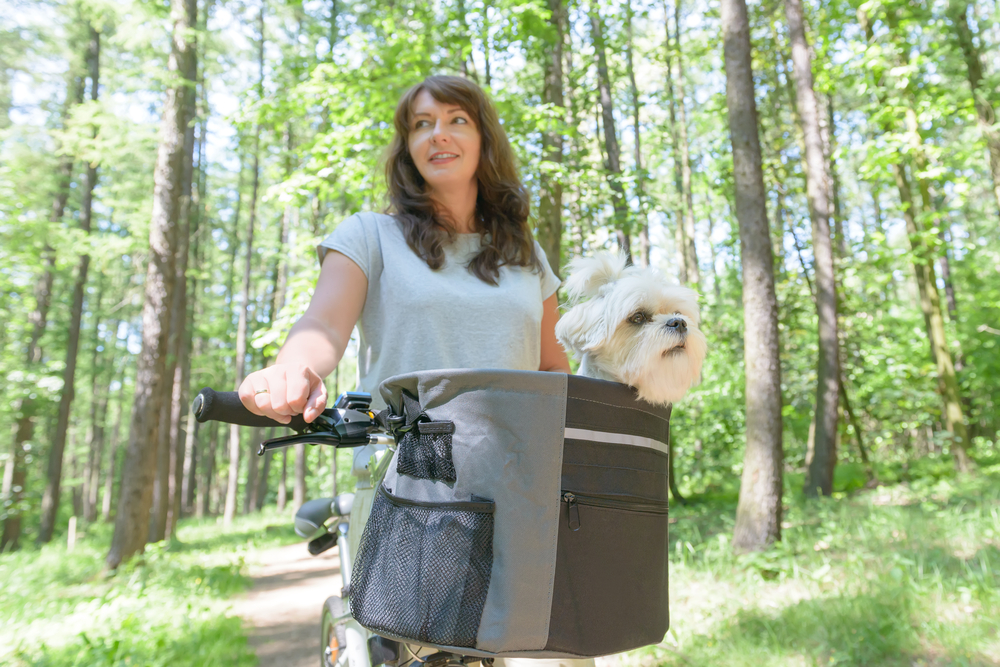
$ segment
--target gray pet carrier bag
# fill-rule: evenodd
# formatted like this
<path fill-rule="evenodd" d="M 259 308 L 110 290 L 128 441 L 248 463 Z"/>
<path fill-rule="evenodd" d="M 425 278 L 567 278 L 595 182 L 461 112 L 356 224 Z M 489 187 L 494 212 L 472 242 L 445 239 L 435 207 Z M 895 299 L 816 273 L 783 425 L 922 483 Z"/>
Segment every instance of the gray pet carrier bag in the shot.
<path fill-rule="evenodd" d="M 381 636 L 473 656 L 582 657 L 605 655 L 660 642 L 668 629 L 667 492 L 669 410 L 639 401 L 631 388 L 615 383 L 556 373 L 484 370 L 440 370 L 390 377 L 379 389 L 389 408 L 379 417 L 396 432 L 400 443 L 376 496 L 359 547 L 350 585 L 351 613 L 360 624 Z"/>

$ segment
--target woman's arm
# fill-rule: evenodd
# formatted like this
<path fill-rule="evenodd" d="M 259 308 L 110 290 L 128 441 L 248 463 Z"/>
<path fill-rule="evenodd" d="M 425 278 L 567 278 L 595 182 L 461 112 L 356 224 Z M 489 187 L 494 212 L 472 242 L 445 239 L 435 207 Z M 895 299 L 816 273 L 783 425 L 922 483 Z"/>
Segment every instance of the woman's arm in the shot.
<path fill-rule="evenodd" d="M 352 331 L 363 309 L 368 286 L 365 274 L 354 262 L 339 252 L 329 251 L 324 259 L 317 285 L 307 310 L 290 331 L 272 366 L 249 374 L 239 388 L 240 399 L 251 412 L 269 417 L 283 423 L 289 423 L 291 415 L 302 414 L 306 422 L 312 422 L 326 406 L 327 396 L 323 378 L 333 372 L 344 353 Z"/>
<path fill-rule="evenodd" d="M 543 302 L 543 314 L 541 326 L 541 358 L 539 370 L 571 374 L 569 363 L 564 349 L 555 336 L 555 325 L 559 318 L 557 294 L 554 294 Z"/>

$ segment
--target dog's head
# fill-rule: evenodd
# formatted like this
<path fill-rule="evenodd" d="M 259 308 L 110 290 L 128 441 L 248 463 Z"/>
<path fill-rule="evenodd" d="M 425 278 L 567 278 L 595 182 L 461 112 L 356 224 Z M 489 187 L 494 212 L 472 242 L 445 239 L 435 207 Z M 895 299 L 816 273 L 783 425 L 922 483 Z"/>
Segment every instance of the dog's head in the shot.
<path fill-rule="evenodd" d="M 627 266 L 625 254 L 604 252 L 589 258 L 577 258 L 572 261 L 566 287 L 571 307 L 556 325 L 556 335 L 565 348 L 587 357 L 597 369 L 621 382 L 636 387 L 640 398 L 654 404 L 675 403 L 693 386 L 698 383 L 707 347 L 705 338 L 699 329 L 700 317 L 696 291 L 671 283 L 655 269 Z"/>

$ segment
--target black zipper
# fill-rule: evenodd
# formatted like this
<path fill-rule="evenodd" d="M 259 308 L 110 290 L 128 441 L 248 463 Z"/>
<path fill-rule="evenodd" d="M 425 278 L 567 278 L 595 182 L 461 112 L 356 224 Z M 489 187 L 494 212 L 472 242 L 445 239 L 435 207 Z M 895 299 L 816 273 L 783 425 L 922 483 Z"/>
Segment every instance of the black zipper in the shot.
<path fill-rule="evenodd" d="M 581 528 L 578 505 L 585 505 L 604 508 L 625 510 L 634 512 L 664 515 L 668 514 L 668 506 L 666 502 L 656 503 L 645 501 L 626 500 L 621 498 L 605 496 L 582 494 L 571 492 L 563 492 L 561 501 L 567 503 L 568 521 L 569 528 L 575 532 Z"/>
<path fill-rule="evenodd" d="M 386 489 L 384 485 L 380 485 L 379 489 L 379 493 L 383 494 L 390 502 L 396 505 L 410 506 L 431 509 L 468 511 L 480 513 L 489 513 L 491 514 L 495 512 L 495 503 L 491 501 L 471 501 L 437 502 L 420 501 L 402 498 L 391 493 Z"/>

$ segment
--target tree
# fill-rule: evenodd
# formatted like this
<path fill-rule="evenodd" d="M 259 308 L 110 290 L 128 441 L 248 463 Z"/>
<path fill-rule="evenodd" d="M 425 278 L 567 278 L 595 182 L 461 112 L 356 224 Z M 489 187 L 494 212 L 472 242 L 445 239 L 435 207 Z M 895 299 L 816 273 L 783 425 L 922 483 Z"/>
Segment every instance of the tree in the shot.
<path fill-rule="evenodd" d="M 953 25 L 956 40 L 961 50 L 965 63 L 978 123 L 988 149 L 991 174 L 998 215 L 1000 215 L 1000 132 L 996 128 L 997 119 L 996 114 L 997 104 L 995 99 L 996 89 L 991 92 L 988 85 L 984 85 L 981 56 L 974 42 L 968 19 L 968 15 L 970 4 L 965 0 L 950 0 L 947 13 Z"/>
<path fill-rule="evenodd" d="M 967 452 L 968 438 L 953 360 L 947 340 L 940 297 L 937 287 L 933 250 L 928 246 L 926 231 L 918 218 L 905 158 L 901 153 L 892 165 L 913 258 L 913 265 L 932 358 L 937 368 L 938 376 L 938 390 L 943 402 L 943 414 L 947 429 L 954 439 L 955 464 L 959 471 L 966 471 L 972 466 Z M 907 124 L 908 148 L 914 158 L 924 216 L 935 216 L 927 181 L 919 176 L 927 167 L 922 141 L 912 101 L 912 78 L 895 86 L 903 88 L 910 100 L 902 111 Z M 880 62 L 875 69 L 874 76 L 879 85 L 878 96 L 881 108 L 885 108 L 889 102 L 888 84 Z M 866 12 L 859 8 L 858 19 L 870 44 L 874 39 L 874 32 Z M 893 133 L 893 118 L 882 112 L 881 117 L 882 130 L 887 134 Z M 895 10 L 890 10 L 887 19 L 894 37 L 899 28 Z M 908 47 L 903 39 L 903 43 L 899 53 L 903 65 L 908 64 Z"/>
<path fill-rule="evenodd" d="M 836 447 L 838 416 L 840 371 L 836 284 L 830 230 L 829 190 L 830 180 L 821 136 L 819 107 L 813 85 L 812 60 L 806 35 L 801 0 L 785 0 L 785 11 L 789 29 L 796 94 L 796 106 L 805 148 L 804 163 L 806 174 L 806 186 L 812 229 L 819 345 L 816 397 L 814 417 L 815 427 L 813 455 L 809 464 L 804 488 L 807 495 L 830 495 L 833 490 L 833 475 L 837 457 Z"/>
<path fill-rule="evenodd" d="M 130 429 L 114 531 L 106 565 L 114 570 L 124 561 L 143 549 L 147 541 L 149 511 L 152 504 L 152 486 L 159 430 L 167 425 L 160 424 L 161 406 L 156 402 L 164 397 L 166 358 L 173 290 L 179 209 L 179 198 L 185 152 L 185 133 L 188 122 L 185 98 L 194 88 L 194 81 L 180 79 L 182 73 L 189 71 L 188 60 L 193 57 L 196 44 L 194 30 L 197 19 L 197 0 L 171 0 L 172 39 L 168 70 L 178 77 L 175 85 L 168 88 L 164 104 L 154 183 L 153 211 L 150 227 L 150 257 L 146 273 L 145 298 L 142 316 L 142 350 L 139 355 Z"/>
<path fill-rule="evenodd" d="M 19 401 L 17 419 L 11 457 L 12 462 L 9 489 L 5 495 L 6 515 L 0 540 L 0 552 L 18 548 L 21 532 L 21 501 L 24 496 L 27 477 L 25 467 L 26 448 L 34 435 L 34 421 L 38 408 L 37 387 L 25 385 L 24 392 Z M 26 350 L 26 361 L 25 368 L 30 376 L 39 369 L 42 358 L 41 339 L 46 329 L 55 269 L 55 251 L 46 238 L 42 252 L 43 266 L 36 279 L 34 289 L 35 307 L 30 316 L 31 334 Z M 62 221 L 69 196 L 74 159 L 70 154 L 64 154 L 59 161 L 56 177 L 56 186 L 49 217 L 50 226 L 54 227 Z M 62 125 L 66 126 L 75 106 L 83 102 L 84 80 L 74 66 L 68 74 L 69 81 L 62 116 Z"/>
<path fill-rule="evenodd" d="M 249 218 L 247 226 L 246 257 L 244 264 L 242 287 L 242 297 L 239 316 L 235 356 L 235 386 L 237 390 L 244 378 L 247 348 L 247 335 L 251 272 L 253 253 L 253 236 L 256 217 L 260 179 L 260 141 L 261 127 L 258 119 L 255 128 L 255 133 L 252 175 L 252 191 Z M 224 516 L 224 525 L 230 525 L 235 516 L 236 508 L 240 454 L 240 444 L 239 427 L 233 424 L 230 428 L 229 447 L 230 464 Z M 258 20 L 259 39 L 258 58 L 259 77 L 258 82 L 258 99 L 263 100 L 264 66 L 264 22 L 265 4 L 262 0 Z M 248 484 L 252 484 L 253 476 L 248 476 Z"/>
<path fill-rule="evenodd" d="M 51 539 L 59 507 L 63 457 L 71 408 L 75 393 L 74 388 L 85 289 L 91 257 L 88 251 L 80 255 L 73 292 L 65 366 L 63 376 L 63 388 L 59 406 L 55 436 L 49 453 L 47 483 L 43 497 L 38 541 L 44 543 Z M 96 102 L 98 98 L 100 62 L 100 33 L 88 22 L 89 38 L 87 44 L 85 59 L 90 80 L 90 100 Z M 92 163 L 87 166 L 80 220 L 80 229 L 86 235 L 90 235 L 91 227 L 93 192 L 97 176 L 97 166 Z"/>
<path fill-rule="evenodd" d="M 590 8 L 591 33 L 598 64 L 598 81 L 606 161 L 607 180 L 612 191 L 612 201 L 614 212 L 614 226 L 620 247 L 631 259 L 631 243 L 628 225 L 628 210 L 623 186 L 621 182 L 620 150 L 616 133 L 610 79 L 606 56 L 603 23 L 597 2 L 592 2 Z"/>
<path fill-rule="evenodd" d="M 743 276 L 744 340 L 746 384 L 746 446 L 733 543 L 735 550 L 748 551 L 763 549 L 781 537 L 783 449 L 782 445 L 781 395 L 777 302 L 775 292 L 772 254 L 766 207 L 753 80 L 748 14 L 744 0 L 723 0 L 721 5 L 726 79 L 726 95 L 733 155 L 736 216 L 739 222 L 740 252 Z"/>
<path fill-rule="evenodd" d="M 688 134 L 685 96 L 685 79 L 681 41 L 681 0 L 675 0 L 675 36 L 674 43 L 678 74 L 676 81 L 678 101 L 677 137 L 680 162 L 681 187 L 680 192 L 683 202 L 683 225 L 684 229 L 683 244 L 684 263 L 688 273 L 687 281 L 696 286 L 700 286 L 700 275 L 695 238 L 693 198 L 691 181 L 692 175 Z"/>
<path fill-rule="evenodd" d="M 651 245 L 649 235 L 649 224 L 644 183 L 645 175 L 643 168 L 640 115 L 640 105 L 638 88 L 636 82 L 634 63 L 633 9 L 631 4 L 631 0 L 627 0 L 626 9 L 626 30 L 627 34 L 626 55 L 626 65 L 629 82 L 632 107 L 633 123 L 636 194 L 642 219 L 639 231 L 639 262 L 641 266 L 649 266 Z"/>
<path fill-rule="evenodd" d="M 561 177 L 557 171 L 562 162 L 563 138 L 560 126 L 564 110 L 562 65 L 564 32 L 563 27 L 564 18 L 562 0 L 548 0 L 550 15 L 549 21 L 550 29 L 545 43 L 543 101 L 549 107 L 551 114 L 548 127 L 543 134 L 543 158 L 537 231 L 540 243 L 554 272 L 559 275 L 561 262 L 562 218 L 562 186 Z"/>

